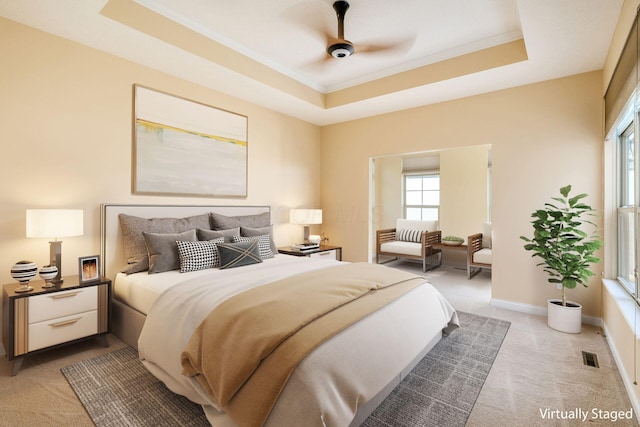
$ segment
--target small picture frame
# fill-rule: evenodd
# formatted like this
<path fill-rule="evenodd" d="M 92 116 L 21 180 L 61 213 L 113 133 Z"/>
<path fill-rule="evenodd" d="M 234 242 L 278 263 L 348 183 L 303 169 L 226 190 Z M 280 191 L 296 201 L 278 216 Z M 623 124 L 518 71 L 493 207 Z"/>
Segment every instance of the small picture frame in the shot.
<path fill-rule="evenodd" d="M 100 279 L 100 255 L 94 255 L 93 256 L 79 257 L 79 280 L 80 284 L 96 282 Z"/>

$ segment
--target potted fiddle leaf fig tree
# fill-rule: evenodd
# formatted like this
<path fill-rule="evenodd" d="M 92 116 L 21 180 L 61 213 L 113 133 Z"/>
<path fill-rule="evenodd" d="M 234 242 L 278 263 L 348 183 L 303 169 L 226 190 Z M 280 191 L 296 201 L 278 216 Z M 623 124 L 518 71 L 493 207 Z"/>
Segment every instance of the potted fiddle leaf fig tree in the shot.
<path fill-rule="evenodd" d="M 533 238 L 520 236 L 526 242 L 524 246 L 525 250 L 533 252 L 532 256 L 542 259 L 539 264 L 549 276 L 548 282 L 557 285 L 561 290 L 561 299 L 548 299 L 548 324 L 551 328 L 568 333 L 580 333 L 582 305 L 566 300 L 566 289 L 574 289 L 578 284 L 587 287 L 589 278 L 595 274 L 589 268 L 591 264 L 599 263 L 600 259 L 593 255 L 603 245 L 598 237 L 583 230 L 585 225 L 596 227 L 588 218 L 595 216 L 593 208 L 581 201 L 588 196 L 585 193 L 570 197 L 571 185 L 560 188 L 561 197 L 552 197 L 553 203 L 545 203 L 544 208 L 532 212 Z"/>

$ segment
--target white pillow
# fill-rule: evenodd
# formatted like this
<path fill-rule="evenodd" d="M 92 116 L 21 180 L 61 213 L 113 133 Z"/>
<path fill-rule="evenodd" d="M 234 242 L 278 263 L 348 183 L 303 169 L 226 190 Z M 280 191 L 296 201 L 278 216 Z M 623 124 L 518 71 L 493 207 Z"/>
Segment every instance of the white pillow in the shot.
<path fill-rule="evenodd" d="M 421 234 L 426 231 L 434 231 L 438 229 L 438 221 L 423 221 L 417 220 L 397 219 L 396 226 L 396 240 L 421 243 Z"/>
<path fill-rule="evenodd" d="M 417 220 L 397 219 L 396 225 L 396 229 L 408 229 L 424 231 L 433 231 L 438 230 L 438 221 L 423 221 Z"/>
<path fill-rule="evenodd" d="M 490 222 L 486 222 L 483 224 L 482 237 L 482 247 L 485 248 L 491 248 L 492 246 L 492 238 L 491 233 L 492 223 Z"/>
<path fill-rule="evenodd" d="M 274 254 L 271 248 L 271 239 L 269 234 L 264 235 L 254 236 L 233 236 L 233 243 L 257 241 L 258 245 L 259 252 L 261 259 L 273 258 Z"/>

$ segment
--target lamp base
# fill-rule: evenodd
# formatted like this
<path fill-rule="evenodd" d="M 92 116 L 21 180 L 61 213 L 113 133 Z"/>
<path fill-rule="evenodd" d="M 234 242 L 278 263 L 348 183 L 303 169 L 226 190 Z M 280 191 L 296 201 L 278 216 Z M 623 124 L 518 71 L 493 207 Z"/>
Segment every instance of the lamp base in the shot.
<path fill-rule="evenodd" d="M 53 241 L 50 241 L 50 265 L 56 266 L 57 270 L 57 275 L 53 278 L 52 282 L 55 284 L 59 284 L 63 282 L 61 275 L 61 247 L 62 241 L 57 240 Z"/>
<path fill-rule="evenodd" d="M 19 293 L 29 292 L 33 290 L 33 287 L 32 287 L 27 284 L 24 285 L 14 290 L 14 292 Z"/>

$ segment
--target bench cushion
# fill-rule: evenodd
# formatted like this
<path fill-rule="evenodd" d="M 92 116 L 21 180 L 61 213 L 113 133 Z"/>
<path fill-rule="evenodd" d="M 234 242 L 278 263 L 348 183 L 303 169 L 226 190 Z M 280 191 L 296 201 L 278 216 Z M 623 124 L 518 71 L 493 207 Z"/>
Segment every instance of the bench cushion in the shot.
<path fill-rule="evenodd" d="M 473 262 L 477 263 L 490 264 L 492 263 L 492 253 L 491 249 L 487 248 L 483 248 L 473 254 Z"/>
<path fill-rule="evenodd" d="M 416 256 L 421 256 L 421 245 L 420 243 L 400 241 L 390 241 L 392 242 L 381 243 L 380 248 L 381 252 L 385 252 Z"/>

